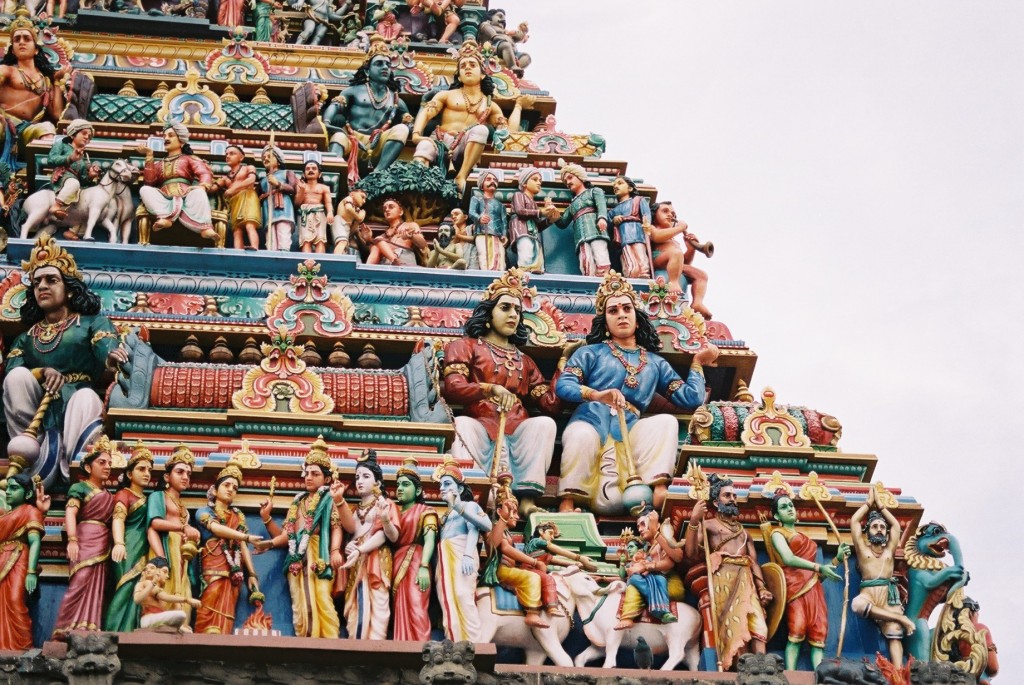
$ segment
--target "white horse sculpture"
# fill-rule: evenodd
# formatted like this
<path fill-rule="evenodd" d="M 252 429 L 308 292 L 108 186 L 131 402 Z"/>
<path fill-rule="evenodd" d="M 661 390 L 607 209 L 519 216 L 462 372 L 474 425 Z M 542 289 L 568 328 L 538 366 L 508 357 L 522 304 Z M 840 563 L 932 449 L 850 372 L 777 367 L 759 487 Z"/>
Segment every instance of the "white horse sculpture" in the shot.
<path fill-rule="evenodd" d="M 545 613 L 544 618 L 550 627 L 544 629 L 532 628 L 526 625 L 522 615 L 511 615 L 497 614 L 492 611 L 492 589 L 488 587 L 479 587 L 476 594 L 476 603 L 481 625 L 481 633 L 476 642 L 492 642 L 500 646 L 522 648 L 525 652 L 526 665 L 543 665 L 546 656 L 557 666 L 572 667 L 573 663 L 571 658 L 561 645 L 570 631 L 570 619 L 565 617 L 553 617 Z M 572 597 L 565 581 L 561 579 L 557 573 L 553 573 L 560 602 L 565 606 L 567 615 L 572 616 Z"/>
<path fill-rule="evenodd" d="M 139 169 L 122 158 L 113 162 L 96 185 L 85 188 L 80 191 L 78 202 L 68 208 L 66 219 L 56 220 L 49 212 L 54 202 L 55 192 L 48 188 L 37 191 L 26 198 L 23 205 L 25 217 L 21 227 L 20 237 L 25 240 L 33 230 L 43 230 L 52 233 L 59 229 L 77 229 L 85 226 L 83 238 L 91 241 L 93 231 L 98 221 L 108 230 L 111 244 L 117 243 L 119 235 L 123 244 L 128 244 L 134 211 L 134 206 L 129 188 L 139 174 Z"/>
<path fill-rule="evenodd" d="M 696 609 L 682 602 L 675 604 L 677 623 L 659 624 L 637 622 L 631 629 L 616 631 L 618 605 L 627 584 L 616 580 L 603 590 L 594 579 L 577 567 L 570 567 L 554 575 L 567 585 L 583 622 L 583 630 L 590 643 L 589 647 L 576 657 L 575 666 L 582 667 L 591 661 L 604 656 L 603 668 L 615 668 L 618 650 L 622 646 L 635 647 L 637 637 L 643 636 L 655 654 L 668 652 L 668 658 L 660 670 L 672 670 L 683 660 L 689 670 L 697 670 L 700 654 L 699 643 L 702 621 Z"/>

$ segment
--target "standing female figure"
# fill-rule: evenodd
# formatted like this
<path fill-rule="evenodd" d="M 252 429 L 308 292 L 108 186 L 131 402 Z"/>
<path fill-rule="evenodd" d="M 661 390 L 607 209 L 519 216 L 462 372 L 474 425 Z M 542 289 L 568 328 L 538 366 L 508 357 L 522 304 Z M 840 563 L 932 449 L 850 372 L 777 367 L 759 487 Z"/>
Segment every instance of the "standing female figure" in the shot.
<path fill-rule="evenodd" d="M 438 532 L 438 517 L 434 509 L 424 503 L 422 482 L 417 470 L 417 461 L 410 457 L 397 472 L 396 498 L 400 507 L 398 527 L 399 531 L 394 558 L 395 568 L 392 590 L 394 601 L 394 640 L 429 641 L 431 627 L 428 612 L 430 596 L 430 565 L 434 555 Z"/>
<path fill-rule="evenodd" d="M 110 523 L 114 506 L 114 497 L 102 487 L 110 475 L 112 454 L 115 448 L 106 436 L 101 436 L 80 462 L 87 478 L 71 486 L 65 508 L 65 530 L 68 540 L 67 551 L 70 579 L 67 591 L 62 601 L 53 633 L 54 639 L 64 639 L 69 632 L 76 630 L 99 630 L 101 626 L 107 577 L 107 560 L 111 552 Z"/>
<path fill-rule="evenodd" d="M 0 501 L 0 650 L 23 652 L 32 648 L 32 624 L 27 605 L 27 596 L 36 590 L 38 579 L 37 565 L 43 531 L 43 512 L 35 505 L 37 493 L 33 488 L 31 477 L 25 473 L 18 473 L 7 480 L 6 509 Z"/>
<path fill-rule="evenodd" d="M 113 545 L 110 556 L 113 563 L 114 593 L 108 606 L 103 625 L 104 631 L 119 632 L 131 632 L 140 626 L 140 607 L 133 600 L 134 589 L 144 570 L 149 550 L 147 539 L 147 515 L 145 487 L 150 483 L 153 460 L 152 452 L 138 440 L 122 477 L 128 484 L 115 494 L 111 528 L 113 536 Z"/>

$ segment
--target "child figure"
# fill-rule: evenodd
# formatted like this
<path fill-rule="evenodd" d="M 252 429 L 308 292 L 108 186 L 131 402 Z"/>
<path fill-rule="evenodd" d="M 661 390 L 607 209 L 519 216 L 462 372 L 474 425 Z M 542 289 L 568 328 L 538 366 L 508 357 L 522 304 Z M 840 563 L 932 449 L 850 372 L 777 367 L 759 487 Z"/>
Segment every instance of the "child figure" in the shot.
<path fill-rule="evenodd" d="M 300 248 L 302 252 L 326 253 L 327 226 L 333 223 L 334 217 L 332 195 L 328 186 L 320 182 L 320 166 L 318 162 L 311 160 L 304 165 L 303 178 L 299 180 L 296 190 L 295 202 L 299 205 L 298 219 Z"/>
<path fill-rule="evenodd" d="M 183 633 L 190 633 L 191 630 L 187 623 L 187 613 L 180 609 L 169 609 L 167 605 L 178 605 L 186 603 L 195 608 L 202 606 L 201 600 L 168 593 L 163 589 L 169 577 L 169 570 L 167 560 L 161 557 L 155 557 L 147 563 L 133 593 L 133 600 L 141 609 L 140 627 L 144 629 L 157 628 L 171 628 Z"/>
<path fill-rule="evenodd" d="M 353 232 L 358 233 L 365 219 L 366 213 L 364 207 L 367 197 L 366 191 L 361 189 L 354 189 L 345 197 L 339 203 L 333 224 L 334 254 L 340 254 L 349 253 L 350 238 Z"/>
<path fill-rule="evenodd" d="M 554 543 L 554 541 L 560 534 L 558 527 L 554 522 L 549 521 L 538 524 L 534 530 L 532 537 L 524 543 L 523 552 L 547 565 L 566 566 L 578 565 L 588 572 L 597 572 L 597 567 L 591 559 Z"/>
<path fill-rule="evenodd" d="M 283 152 L 271 142 L 262 150 L 262 159 L 266 173 L 260 184 L 260 199 L 263 203 L 263 210 L 267 228 L 266 250 L 290 251 L 292 244 L 292 236 L 295 224 L 295 215 L 293 197 L 296 191 L 297 178 L 293 171 L 281 169 L 284 160 Z"/>
<path fill-rule="evenodd" d="M 259 245 L 258 228 L 262 221 L 259 198 L 255 190 L 257 179 L 254 166 L 244 164 L 245 151 L 237 145 L 229 145 L 225 152 L 225 158 L 229 168 L 228 174 L 217 179 L 217 185 L 221 188 L 228 211 L 228 222 L 233 232 L 235 249 L 257 250 Z"/>
<path fill-rule="evenodd" d="M 667 286 L 670 291 L 680 292 L 682 288 L 679 282 L 680 276 L 685 275 L 691 286 L 691 308 L 710 321 L 712 317 L 711 312 L 704 306 L 703 299 L 706 292 L 708 276 L 705 272 L 692 265 L 695 252 L 696 237 L 689 233 L 686 222 L 678 222 L 676 214 L 671 202 L 660 202 L 653 207 L 653 227 L 645 226 L 644 230 L 648 232 L 651 242 L 654 270 L 663 269 L 667 270 Z M 685 250 L 675 238 L 681 234 L 685 241 Z"/>

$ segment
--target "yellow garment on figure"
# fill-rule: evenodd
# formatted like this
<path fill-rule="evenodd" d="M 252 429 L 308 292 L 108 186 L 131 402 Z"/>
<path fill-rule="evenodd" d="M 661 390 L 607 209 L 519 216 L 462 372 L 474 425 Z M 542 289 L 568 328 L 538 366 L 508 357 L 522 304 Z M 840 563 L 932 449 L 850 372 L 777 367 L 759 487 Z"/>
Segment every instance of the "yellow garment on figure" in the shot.
<path fill-rule="evenodd" d="M 310 567 L 322 561 L 328 564 L 329 560 L 321 560 L 319 554 L 320 534 L 310 536 L 306 553 L 307 559 L 303 561 L 301 571 L 298 575 L 286 572 L 292 603 L 294 632 L 296 636 L 303 637 L 338 638 L 340 634 L 340 620 L 334 605 L 332 594 L 333 580 L 319 578 Z"/>
<path fill-rule="evenodd" d="M 164 588 L 166 593 L 191 599 L 193 595 L 191 583 L 189 577 L 189 569 L 181 554 L 181 548 L 185 539 L 181 532 L 172 531 L 165 533 L 164 550 L 170 573 Z M 185 626 L 191 622 L 192 607 L 187 602 L 173 607 L 181 610 L 187 615 Z M 150 558 L 156 556 L 151 553 Z"/>
<path fill-rule="evenodd" d="M 541 580 L 537 574 L 527 570 L 511 567 L 503 564 L 498 567 L 497 572 L 498 579 L 503 586 L 515 593 L 520 604 L 526 609 L 540 609 L 542 605 Z"/>
<path fill-rule="evenodd" d="M 737 653 L 753 639 L 766 640 L 768 632 L 764 612 L 759 600 L 750 566 L 750 559 L 745 556 L 733 557 L 716 552 L 711 555 L 712 567 L 716 566 L 716 557 L 719 558 L 713 581 L 717 613 L 716 617 L 718 652 L 725 669 L 730 668 Z"/>
<path fill-rule="evenodd" d="M 249 188 L 231 197 L 226 199 L 229 225 L 232 229 L 242 229 L 246 223 L 253 223 L 260 227 L 262 220 L 260 202 L 256 190 Z"/>
<path fill-rule="evenodd" d="M 623 619 L 630 619 L 635 620 L 640 617 L 646 607 L 646 602 L 638 589 L 632 585 L 627 585 L 621 607 L 619 617 Z M 685 598 L 685 588 L 683 580 L 676 571 L 666 574 L 669 601 L 683 602 Z"/>

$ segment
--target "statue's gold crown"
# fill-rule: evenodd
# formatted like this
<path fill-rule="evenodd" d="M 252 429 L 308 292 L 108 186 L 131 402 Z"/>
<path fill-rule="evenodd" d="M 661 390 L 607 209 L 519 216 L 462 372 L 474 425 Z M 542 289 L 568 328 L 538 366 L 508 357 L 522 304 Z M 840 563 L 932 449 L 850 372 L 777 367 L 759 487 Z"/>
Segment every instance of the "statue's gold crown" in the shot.
<path fill-rule="evenodd" d="M 328 470 L 333 470 L 333 465 L 329 457 L 329 446 L 324 440 L 322 435 L 319 435 L 316 441 L 314 442 L 306 456 L 304 463 L 307 466 L 312 465 L 316 465 Z"/>
<path fill-rule="evenodd" d="M 483 299 L 487 301 L 493 301 L 504 295 L 508 295 L 524 301 L 531 297 L 536 297 L 536 288 L 526 287 L 530 277 L 523 269 L 515 267 L 508 270 L 492 282 L 485 291 Z"/>
<path fill-rule="evenodd" d="M 194 469 L 196 461 L 194 454 L 188 446 L 182 443 L 177 446 L 165 465 L 165 470 L 170 471 L 176 464 L 185 464 Z"/>
<path fill-rule="evenodd" d="M 9 23 L 9 36 L 13 37 L 15 32 L 21 30 L 26 30 L 31 33 L 34 42 L 38 42 L 38 36 L 39 28 L 32 20 L 28 10 L 23 4 L 15 10 L 15 18 Z"/>
<path fill-rule="evenodd" d="M 116 451 L 116 447 L 106 435 L 101 435 L 93 444 L 87 455 L 89 457 L 103 453 L 112 454 Z"/>
<path fill-rule="evenodd" d="M 418 462 L 415 457 L 407 457 L 403 462 L 402 466 L 396 471 L 396 478 L 403 476 L 419 478 L 418 468 Z"/>
<path fill-rule="evenodd" d="M 227 465 L 222 469 L 220 471 L 217 476 L 217 481 L 227 477 L 233 478 L 240 484 L 241 484 L 243 476 L 240 466 L 240 464 L 232 459 L 228 461 Z"/>
<path fill-rule="evenodd" d="M 22 268 L 30 275 L 40 268 L 50 266 L 56 268 L 66 277 L 81 280 L 83 277 L 77 266 L 75 258 L 56 242 L 51 235 L 45 233 L 40 235 L 30 254 L 29 261 L 22 261 Z"/>
<path fill-rule="evenodd" d="M 139 461 L 149 461 L 151 464 L 155 461 L 153 455 L 150 449 L 145 446 L 141 440 L 138 440 L 132 450 L 131 456 L 126 465 L 126 470 L 131 471 Z"/>
<path fill-rule="evenodd" d="M 367 58 L 368 60 L 380 55 L 391 57 L 391 48 L 385 38 L 378 33 L 374 33 L 369 40 L 369 46 L 367 50 Z"/>
<path fill-rule="evenodd" d="M 597 290 L 595 304 L 596 313 L 600 315 L 604 313 L 607 300 L 612 297 L 626 295 L 630 297 L 635 305 L 637 300 L 636 293 L 630 283 L 620 274 L 611 269 L 605 276 Z"/>
<path fill-rule="evenodd" d="M 461 470 L 454 458 L 450 455 L 446 455 L 443 463 L 436 468 L 433 474 L 433 478 L 435 482 L 439 482 L 443 476 L 450 476 L 460 483 L 465 481 Z"/>
<path fill-rule="evenodd" d="M 467 39 L 462 44 L 458 50 L 456 57 L 456 64 L 467 58 L 474 58 L 480 63 L 482 69 L 484 62 L 484 58 L 479 45 L 474 39 Z"/>
<path fill-rule="evenodd" d="M 497 476 L 496 506 L 500 508 L 504 503 L 511 503 L 518 508 L 518 500 L 512 491 L 511 484 L 513 477 L 511 473 L 504 472 Z"/>

